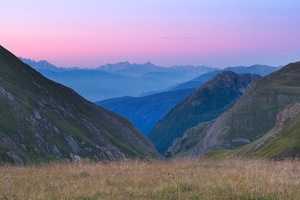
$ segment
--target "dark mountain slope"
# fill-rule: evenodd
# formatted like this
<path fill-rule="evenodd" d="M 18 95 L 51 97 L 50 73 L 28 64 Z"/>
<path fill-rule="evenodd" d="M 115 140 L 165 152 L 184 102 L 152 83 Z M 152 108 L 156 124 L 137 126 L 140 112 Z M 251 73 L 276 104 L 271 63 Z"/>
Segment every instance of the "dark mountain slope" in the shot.
<path fill-rule="evenodd" d="M 121 115 L 125 117 L 131 121 L 139 130 L 146 135 L 150 132 L 159 119 L 167 113 L 171 109 L 177 104 L 189 95 L 195 89 L 183 89 L 185 90 L 172 91 L 160 93 L 142 97 L 123 97 L 101 101 L 96 103 L 96 104 Z"/>
<path fill-rule="evenodd" d="M 277 114 L 285 108 L 286 106 L 300 102 L 300 62 L 290 64 L 275 72 L 260 79 L 252 85 L 236 104 L 229 110 L 218 117 L 209 127 L 196 130 L 193 133 L 202 138 L 190 152 L 189 155 L 196 156 L 200 156 L 208 151 L 224 149 L 232 149 L 240 147 L 256 140 L 267 133 L 275 124 Z M 200 123 L 198 126 L 202 127 Z"/>
<path fill-rule="evenodd" d="M 232 107 L 236 101 L 240 98 L 250 83 L 259 78 L 259 75 L 252 75 L 248 74 L 244 75 L 238 75 L 233 72 L 225 71 L 217 75 L 212 79 L 197 89 L 182 102 L 165 115 L 165 117 L 157 123 L 153 130 L 149 133 L 148 137 L 155 145 L 159 152 L 165 152 L 169 146 L 171 146 L 174 139 L 182 136 L 185 131 L 201 122 L 209 121 L 218 117 L 222 113 Z"/>
<path fill-rule="evenodd" d="M 138 157 L 145 158 L 143 157 L 153 158 L 158 155 L 153 146 L 129 121 L 122 117 L 109 111 L 99 107 L 87 101 L 72 90 L 45 78 L 2 47 L 0 45 L 0 160 L 16 163 L 25 163 L 70 158 L 77 159 L 81 157 L 99 160 L 109 160 Z"/>

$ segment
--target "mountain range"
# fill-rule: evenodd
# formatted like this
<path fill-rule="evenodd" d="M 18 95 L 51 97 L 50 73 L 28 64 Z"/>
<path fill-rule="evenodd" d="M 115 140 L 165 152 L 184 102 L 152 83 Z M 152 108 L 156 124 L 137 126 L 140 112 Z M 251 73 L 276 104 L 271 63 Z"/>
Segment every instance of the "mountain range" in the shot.
<path fill-rule="evenodd" d="M 164 153 L 172 143 L 175 138 L 182 137 L 185 131 L 201 122 L 209 121 L 214 119 L 233 106 L 245 91 L 248 85 L 260 77 L 259 75 L 245 74 L 236 74 L 230 71 L 225 71 L 220 73 L 210 80 L 198 88 L 183 101 L 177 105 L 160 120 L 149 134 L 148 137 L 153 143 L 159 152 Z"/>
<path fill-rule="evenodd" d="M 118 115 L 96 105 L 86 100 L 71 89 L 47 79 L 30 67 L 22 62 L 7 50 L 0 46 L 0 139 L 0 162 L 9 162 L 19 164 L 41 162 L 64 159 L 70 159 L 77 160 L 83 158 L 102 161 L 105 160 L 114 160 L 130 158 L 157 158 L 159 155 L 150 141 L 146 138 L 126 119 Z"/>
<path fill-rule="evenodd" d="M 175 140 L 172 146 L 169 147 L 168 152 L 175 156 L 200 156 L 209 152 L 217 150 L 242 148 L 237 155 L 254 155 L 262 157 L 275 158 L 287 156 L 294 156 L 299 154 L 299 127 L 297 123 L 299 119 L 298 110 L 298 104 L 300 101 L 300 62 L 292 63 L 273 73 L 263 77 L 258 80 L 252 85 L 232 108 L 222 114 L 214 120 L 199 124 L 185 132 L 182 137 Z"/>
<path fill-rule="evenodd" d="M 239 74 L 257 74 L 263 76 L 275 71 L 279 68 L 270 66 L 260 65 L 252 65 L 254 66 L 244 67 L 239 66 L 237 67 L 230 67 L 223 70 L 216 70 L 208 72 L 197 77 L 187 82 L 175 85 L 162 91 L 150 93 L 149 95 L 145 95 L 141 97 L 129 97 L 129 96 L 110 99 L 104 100 L 95 103 L 107 109 L 117 113 L 125 117 L 131 121 L 139 130 L 146 135 L 151 131 L 156 123 L 169 111 L 179 103 L 183 100 L 197 88 L 215 76 L 223 71 L 231 71 L 235 72 Z"/>
<path fill-rule="evenodd" d="M 163 67 L 154 65 L 153 63 L 149 62 L 142 64 L 131 64 L 128 62 L 119 62 L 121 63 L 103 65 L 96 68 L 97 70 L 104 71 L 110 73 L 112 72 L 118 74 L 133 77 L 138 77 L 142 76 L 146 74 L 151 75 L 164 75 L 164 73 L 168 73 L 173 74 L 171 73 L 180 74 L 189 77 L 197 77 L 198 75 L 206 73 L 216 69 L 204 66 L 183 65 L 179 66 Z"/>
<path fill-rule="evenodd" d="M 244 66 L 229 67 L 222 69 L 217 69 L 203 74 L 193 79 L 186 82 L 176 85 L 159 92 L 172 91 L 183 89 L 188 89 L 192 88 L 195 89 L 197 88 L 212 78 L 219 73 L 223 71 L 230 71 L 234 72 L 238 74 L 256 74 L 262 76 L 268 75 L 269 74 L 281 68 L 281 66 L 277 67 L 274 67 L 266 65 L 260 65 L 256 64 L 258 65 Z"/>
<path fill-rule="evenodd" d="M 22 164 L 64 159 L 80 160 L 86 158 L 100 161 L 138 158 L 145 159 L 162 157 L 156 150 L 171 158 L 186 156 L 190 157 L 211 156 L 240 156 L 279 159 L 286 157 L 297 157 L 300 153 L 299 137 L 300 107 L 300 62 L 289 64 L 282 68 L 255 65 L 248 67 L 232 67 L 225 70 L 216 70 L 209 68 L 186 66 L 176 66 L 169 69 L 158 67 L 149 62 L 142 65 L 126 63 L 110 64 L 93 69 L 73 69 L 58 68 L 45 61 L 37 62 L 27 59 L 31 67 L 25 64 L 0 45 L 0 163 L 7 162 Z M 145 92 L 158 91 L 148 95 L 133 97 L 128 96 L 108 100 L 100 102 L 120 112 L 131 113 L 132 122 L 142 122 L 136 126 L 142 127 L 144 132 L 151 131 L 148 135 L 149 140 L 138 131 L 129 120 L 119 115 L 87 101 L 73 90 L 44 77 L 39 73 L 66 80 L 77 87 L 90 87 L 98 84 L 97 78 L 103 78 L 103 89 L 108 87 L 114 80 L 122 80 L 129 85 L 145 78 L 168 81 L 177 80 L 179 84 L 174 84 L 162 90 L 149 90 Z M 198 73 L 202 74 L 193 79 L 186 79 Z M 185 83 L 182 79 L 190 80 Z"/>
<path fill-rule="evenodd" d="M 215 70 L 216 69 L 203 66 L 187 66 L 159 67 L 149 62 L 144 64 L 131 64 L 127 62 L 122 62 L 114 64 L 109 64 L 92 69 L 76 68 L 59 68 L 45 61 L 36 62 L 29 59 L 19 58 L 24 62 L 32 67 L 49 79 L 67 86 L 73 89 L 87 99 L 94 102 L 110 98 L 125 96 L 135 96 L 152 91 L 161 90 L 176 84 L 190 80 L 204 73 Z"/>

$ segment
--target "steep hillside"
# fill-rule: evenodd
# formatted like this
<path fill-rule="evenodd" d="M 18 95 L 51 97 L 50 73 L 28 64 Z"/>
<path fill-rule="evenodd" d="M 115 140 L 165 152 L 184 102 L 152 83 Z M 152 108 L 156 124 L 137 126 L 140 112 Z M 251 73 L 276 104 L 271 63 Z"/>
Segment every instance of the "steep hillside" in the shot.
<path fill-rule="evenodd" d="M 277 114 L 287 106 L 295 103 L 300 102 L 300 62 L 290 64 L 279 70 L 271 74 L 260 79 L 252 85 L 236 104 L 229 110 L 218 117 L 209 127 L 198 129 L 195 127 L 193 132 L 195 137 L 201 138 L 198 143 L 193 145 L 193 148 L 189 148 L 189 155 L 194 156 L 200 156 L 205 153 L 212 150 L 228 149 L 232 149 L 240 147 L 256 140 L 267 133 L 271 129 L 274 127 Z M 192 142 L 185 136 L 185 141 L 188 143 Z M 179 153 L 188 149 L 176 150 Z M 181 147 L 185 146 L 182 142 Z M 203 125 L 199 124 L 198 126 L 202 127 Z"/>
<path fill-rule="evenodd" d="M 300 103 L 296 103 L 287 107 L 277 115 L 276 122 L 275 126 L 267 133 L 262 137 L 255 141 L 235 151 L 233 155 L 260 157 L 265 158 L 270 158 L 277 159 L 285 157 L 300 157 Z"/>
<path fill-rule="evenodd" d="M 24 163 L 36 162 L 68 158 L 79 159 L 80 157 L 98 160 L 110 160 L 139 157 L 142 158 L 153 158 L 158 155 L 153 146 L 129 121 L 118 115 L 97 106 L 87 101 L 72 90 L 45 78 L 2 47 L 0 45 L 0 161 L 23 164 Z"/>
<path fill-rule="evenodd" d="M 96 102 L 96 104 L 121 115 L 125 117 L 131 121 L 140 131 L 146 135 L 151 131 L 158 120 L 177 104 L 189 95 L 195 89 L 183 89 L 185 90 L 172 91 L 160 93 L 142 97 L 123 97 L 105 100 L 104 101 Z"/>
<path fill-rule="evenodd" d="M 233 72 L 225 71 L 217 75 L 212 79 L 197 89 L 182 102 L 166 114 L 164 118 L 157 123 L 153 130 L 149 133 L 148 137 L 155 145 L 159 152 L 165 152 L 169 146 L 171 146 L 174 139 L 182 136 L 186 130 L 198 124 L 198 123 L 208 121 L 217 118 L 222 113 L 232 107 L 235 103 L 242 95 L 250 83 L 259 78 L 259 75 L 252 75 L 248 74 L 244 75 L 238 75 Z"/>

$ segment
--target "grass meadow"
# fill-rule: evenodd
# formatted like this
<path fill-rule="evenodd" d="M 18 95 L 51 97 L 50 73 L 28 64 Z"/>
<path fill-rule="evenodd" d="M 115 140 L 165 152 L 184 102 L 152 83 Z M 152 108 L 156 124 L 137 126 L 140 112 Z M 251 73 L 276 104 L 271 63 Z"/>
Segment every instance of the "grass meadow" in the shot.
<path fill-rule="evenodd" d="M 201 199 L 300 199 L 300 161 L 291 160 L 279 161 L 255 160 L 249 160 L 234 158 L 229 158 L 225 159 L 179 159 L 168 161 L 126 161 L 102 163 L 87 162 L 75 163 L 69 162 L 27 166 L 14 166 L 8 165 L 0 166 L 0 199 L 115 199 L 190 199 L 194 200 Z"/>

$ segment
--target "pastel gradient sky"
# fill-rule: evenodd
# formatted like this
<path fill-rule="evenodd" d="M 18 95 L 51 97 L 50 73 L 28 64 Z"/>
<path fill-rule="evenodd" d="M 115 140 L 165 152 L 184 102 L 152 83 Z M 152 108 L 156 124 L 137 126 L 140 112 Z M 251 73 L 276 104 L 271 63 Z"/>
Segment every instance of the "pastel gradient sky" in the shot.
<path fill-rule="evenodd" d="M 51 0 L 47 1 L 39 0 L 0 0 L 0 44 L 18 56 L 39 60 L 44 59 L 58 66 L 71 67 L 95 67 L 103 64 L 127 61 L 134 63 L 143 63 L 150 61 L 158 65 L 165 66 L 190 64 L 197 65 L 205 65 L 213 67 L 222 67 L 242 65 L 263 64 L 277 66 L 300 60 L 300 0 L 294 0 Z"/>

